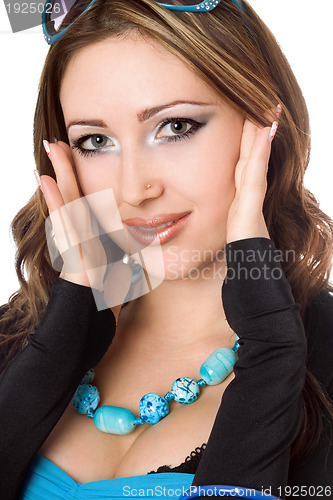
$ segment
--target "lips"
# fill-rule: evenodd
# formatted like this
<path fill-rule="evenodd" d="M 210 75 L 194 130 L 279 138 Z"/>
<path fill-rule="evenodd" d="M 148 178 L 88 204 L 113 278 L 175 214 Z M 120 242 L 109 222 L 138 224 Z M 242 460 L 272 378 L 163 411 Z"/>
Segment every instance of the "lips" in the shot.
<path fill-rule="evenodd" d="M 191 212 L 184 212 L 182 213 L 176 213 L 164 215 L 157 215 L 150 219 L 136 218 L 124 220 L 123 222 L 127 227 L 129 232 L 136 240 L 145 245 L 156 245 L 165 243 L 175 237 L 185 225 Z"/>

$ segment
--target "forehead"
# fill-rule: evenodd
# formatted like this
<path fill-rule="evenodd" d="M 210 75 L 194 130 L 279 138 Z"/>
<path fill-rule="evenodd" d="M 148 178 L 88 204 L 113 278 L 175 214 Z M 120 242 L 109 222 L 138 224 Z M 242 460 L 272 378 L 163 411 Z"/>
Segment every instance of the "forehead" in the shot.
<path fill-rule="evenodd" d="M 72 58 L 66 69 L 61 86 L 60 99 L 65 115 L 78 112 L 83 104 L 86 111 L 90 109 L 97 113 L 102 113 L 109 109 L 122 108 L 132 109 L 136 112 L 139 108 L 152 106 L 180 99 L 194 99 L 207 100 L 211 103 L 216 103 L 219 99 L 217 95 L 197 74 L 192 71 L 181 61 L 157 43 L 133 36 L 120 39 L 111 38 L 82 49 Z"/>

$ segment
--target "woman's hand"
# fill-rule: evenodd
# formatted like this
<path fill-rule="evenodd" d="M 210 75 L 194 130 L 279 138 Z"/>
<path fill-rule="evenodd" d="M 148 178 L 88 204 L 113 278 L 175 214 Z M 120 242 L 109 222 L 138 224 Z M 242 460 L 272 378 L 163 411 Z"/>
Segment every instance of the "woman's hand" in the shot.
<path fill-rule="evenodd" d="M 107 259 L 104 248 L 100 240 L 96 219 L 93 215 L 87 202 L 81 194 L 74 172 L 74 164 L 70 147 L 65 143 L 60 141 L 52 144 L 47 143 L 45 148 L 52 163 L 56 176 L 56 181 L 49 176 L 42 175 L 40 179 L 42 190 L 48 207 L 57 248 L 63 260 L 63 264 L 60 277 L 71 282 L 103 291 L 105 295 L 110 296 L 110 290 L 106 293 L 106 284 L 109 289 L 115 286 L 118 290 L 112 294 L 113 303 L 107 305 L 114 306 L 113 313 L 118 315 L 123 301 L 130 286 L 132 273 L 131 268 L 119 261 L 113 264 L 106 280 L 104 281 L 107 264 Z"/>
<path fill-rule="evenodd" d="M 245 120 L 244 125 L 240 151 L 240 157 L 235 170 L 235 196 L 229 210 L 227 224 L 227 243 L 243 239 L 255 237 L 259 237 L 270 238 L 263 214 L 263 204 L 267 188 L 267 177 L 268 165 L 271 149 L 271 143 L 274 137 L 277 127 L 277 120 L 273 123 L 272 128 L 266 127 L 261 129 L 248 120 Z M 279 118 L 280 112 L 279 107 L 275 115 Z"/>
<path fill-rule="evenodd" d="M 44 175 L 40 178 L 43 192 L 49 211 L 57 248 L 63 260 L 63 265 L 60 277 L 68 281 L 87 286 L 91 286 L 100 289 L 106 266 L 106 257 L 101 243 L 95 239 L 94 248 L 100 267 L 98 274 L 88 276 L 88 269 L 89 265 L 84 258 L 80 242 L 93 237 L 92 221 L 89 210 L 80 193 L 74 172 L 74 165 L 70 148 L 65 142 L 58 142 L 53 144 L 46 144 L 46 149 L 56 175 L 56 181 L 51 177 Z"/>

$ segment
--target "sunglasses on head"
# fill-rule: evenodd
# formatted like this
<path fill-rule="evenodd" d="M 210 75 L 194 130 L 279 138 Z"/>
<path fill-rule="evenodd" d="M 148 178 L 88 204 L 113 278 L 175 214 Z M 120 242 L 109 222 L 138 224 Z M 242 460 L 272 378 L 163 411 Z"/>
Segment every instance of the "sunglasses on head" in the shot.
<path fill-rule="evenodd" d="M 42 23 L 44 36 L 48 44 L 52 45 L 58 41 L 65 33 L 70 26 L 83 14 L 91 7 L 95 4 L 97 0 L 46 0 L 42 15 Z M 155 2 L 165 8 L 172 11 L 191 12 L 197 13 L 204 12 L 208 12 L 214 9 L 222 0 L 206 0 L 198 3 L 197 0 L 169 0 L 162 2 Z M 233 3 L 244 12 L 245 12 L 242 0 L 232 0 Z"/>

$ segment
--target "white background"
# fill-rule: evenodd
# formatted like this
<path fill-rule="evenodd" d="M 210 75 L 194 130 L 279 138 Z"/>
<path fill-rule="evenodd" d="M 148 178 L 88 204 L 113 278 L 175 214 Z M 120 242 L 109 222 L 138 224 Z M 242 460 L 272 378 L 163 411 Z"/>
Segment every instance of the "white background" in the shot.
<path fill-rule="evenodd" d="M 0 156 L 1 160 L 0 179 L 0 208 L 1 212 L 0 227 L 1 246 L 0 273 L 0 304 L 7 302 L 9 295 L 19 288 L 14 269 L 14 258 L 15 250 L 9 234 L 9 226 L 13 217 L 28 200 L 36 188 L 33 172 L 34 168 L 32 136 L 32 127 L 39 77 L 48 47 L 43 38 L 40 27 L 12 35 L 3 1 L 0 5 L 0 50 L 1 60 L 0 97 L 1 101 L 0 136 Z M 333 0 L 323 0 L 316 2 L 310 0 L 249 0 L 251 4 L 275 35 L 291 64 L 305 96 L 310 114 L 312 133 L 312 149 L 311 160 L 306 179 L 306 185 L 320 200 L 322 209 L 333 217 L 333 162 L 331 154 L 331 121 L 333 113 L 332 94 L 332 57 L 333 39 L 331 22 L 333 14 Z"/>

